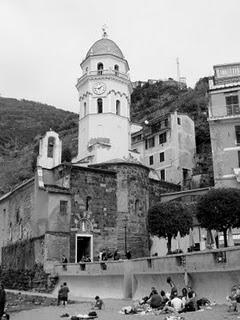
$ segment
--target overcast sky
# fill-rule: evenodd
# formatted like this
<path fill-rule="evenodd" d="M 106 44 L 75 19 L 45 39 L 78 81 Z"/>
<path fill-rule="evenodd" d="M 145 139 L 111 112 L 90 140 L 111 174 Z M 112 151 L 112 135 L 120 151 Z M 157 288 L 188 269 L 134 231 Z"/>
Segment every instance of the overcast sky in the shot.
<path fill-rule="evenodd" d="M 76 112 L 78 111 L 78 98 L 75 86 L 76 80 L 81 74 L 80 63 L 91 45 L 102 36 L 101 26 L 107 23 L 109 37 L 118 44 L 129 63 L 131 80 L 162 79 L 170 77 L 176 78 L 176 56 L 180 61 L 181 75 L 186 77 L 189 86 L 193 86 L 200 77 L 212 75 L 212 65 L 217 64 L 240 61 L 240 0 L 100 0 L 0 0 L 0 94 L 5 97 L 23 98 L 50 104 L 58 107 Z"/>

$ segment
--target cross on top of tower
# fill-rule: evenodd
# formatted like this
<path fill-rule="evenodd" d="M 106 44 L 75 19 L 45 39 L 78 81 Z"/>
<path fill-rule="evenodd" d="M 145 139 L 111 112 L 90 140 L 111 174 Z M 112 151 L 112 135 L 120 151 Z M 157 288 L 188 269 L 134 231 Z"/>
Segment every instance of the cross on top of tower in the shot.
<path fill-rule="evenodd" d="M 105 23 L 102 27 L 103 35 L 102 36 L 103 38 L 107 38 L 108 36 L 107 31 L 108 27 Z"/>

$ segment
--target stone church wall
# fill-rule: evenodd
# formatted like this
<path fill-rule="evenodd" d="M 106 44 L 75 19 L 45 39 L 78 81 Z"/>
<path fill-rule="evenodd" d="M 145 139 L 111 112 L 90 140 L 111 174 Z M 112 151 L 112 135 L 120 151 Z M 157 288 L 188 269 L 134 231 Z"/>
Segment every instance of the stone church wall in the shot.
<path fill-rule="evenodd" d="M 149 203 L 149 181 L 148 177 L 149 171 L 148 167 L 134 163 L 121 162 L 117 163 L 107 163 L 101 166 L 102 168 L 117 171 L 117 208 L 118 212 L 117 227 L 117 246 L 120 251 L 123 252 L 130 250 L 133 257 L 138 257 L 147 256 L 149 253 L 149 240 L 146 225 L 146 220 Z"/>
<path fill-rule="evenodd" d="M 6 269 L 19 270 L 24 270 L 33 268 L 36 262 L 43 264 L 44 260 L 44 236 L 40 237 L 34 238 L 11 244 L 2 248 L 2 267 Z"/>
<path fill-rule="evenodd" d="M 102 170 L 91 168 L 73 167 L 71 174 L 71 183 L 70 188 L 72 196 L 71 205 L 72 214 L 71 221 L 70 252 L 70 262 L 75 262 L 75 237 L 76 233 L 92 232 L 90 230 L 82 231 L 79 223 L 75 222 L 80 220 L 85 217 L 89 221 L 93 228 L 93 245 L 94 251 L 93 256 L 96 257 L 101 249 L 107 247 L 111 249 L 115 248 L 117 244 L 116 231 L 117 212 L 116 199 L 116 173 L 111 171 Z"/>
<path fill-rule="evenodd" d="M 181 191 L 181 187 L 182 186 L 171 183 L 163 181 L 159 181 L 151 179 L 149 179 L 149 207 L 151 207 L 155 205 L 159 202 L 161 201 L 161 194 L 165 193 L 169 193 L 174 192 Z"/>

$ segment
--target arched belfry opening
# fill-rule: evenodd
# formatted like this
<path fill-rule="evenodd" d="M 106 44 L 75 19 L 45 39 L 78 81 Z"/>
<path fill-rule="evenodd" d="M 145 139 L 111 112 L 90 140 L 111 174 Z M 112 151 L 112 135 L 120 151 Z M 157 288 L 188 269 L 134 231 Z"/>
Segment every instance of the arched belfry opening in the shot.
<path fill-rule="evenodd" d="M 118 76 L 119 74 L 119 66 L 116 64 L 114 67 L 115 75 Z"/>
<path fill-rule="evenodd" d="M 97 65 L 97 67 L 98 75 L 102 75 L 103 73 L 103 71 L 104 67 L 102 62 L 99 62 Z"/>
<path fill-rule="evenodd" d="M 59 140 L 59 135 L 55 132 L 51 130 L 50 130 L 40 139 L 39 148 L 39 154 L 37 160 L 37 166 L 39 166 L 45 168 L 50 169 L 60 164 L 61 164 L 62 150 L 62 143 L 60 139 Z"/>
<path fill-rule="evenodd" d="M 54 153 L 55 139 L 54 137 L 49 137 L 48 140 L 47 153 L 47 157 L 49 158 L 53 158 Z"/>

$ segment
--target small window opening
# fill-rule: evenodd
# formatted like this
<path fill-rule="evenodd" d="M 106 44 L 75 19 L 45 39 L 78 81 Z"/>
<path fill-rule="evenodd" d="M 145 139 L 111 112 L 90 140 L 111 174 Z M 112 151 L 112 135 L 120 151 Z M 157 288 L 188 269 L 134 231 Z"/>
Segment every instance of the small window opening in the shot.
<path fill-rule="evenodd" d="M 98 98 L 97 101 L 98 113 L 103 113 L 103 102 L 102 98 Z"/>
<path fill-rule="evenodd" d="M 67 209 L 68 201 L 62 200 L 60 200 L 60 214 L 62 215 L 66 215 L 67 213 Z"/>
<path fill-rule="evenodd" d="M 90 205 L 92 198 L 89 196 L 87 196 L 86 201 L 86 211 L 88 211 L 90 207 Z"/>
<path fill-rule="evenodd" d="M 85 101 L 84 103 L 84 118 L 86 116 L 87 112 L 87 106 Z"/>
<path fill-rule="evenodd" d="M 116 114 L 119 115 L 120 115 L 120 101 L 118 100 L 116 100 Z"/>
<path fill-rule="evenodd" d="M 98 63 L 97 67 L 98 73 L 98 75 L 102 75 L 103 73 L 103 63 Z"/>
<path fill-rule="evenodd" d="M 119 66 L 117 65 L 114 66 L 115 74 L 117 77 L 119 74 Z"/>
<path fill-rule="evenodd" d="M 53 153 L 54 149 L 55 139 L 54 137 L 49 137 L 48 140 L 48 146 L 47 155 L 49 158 L 53 158 Z"/>
<path fill-rule="evenodd" d="M 153 159 L 153 155 L 149 157 L 149 165 L 153 165 L 154 161 Z"/>

